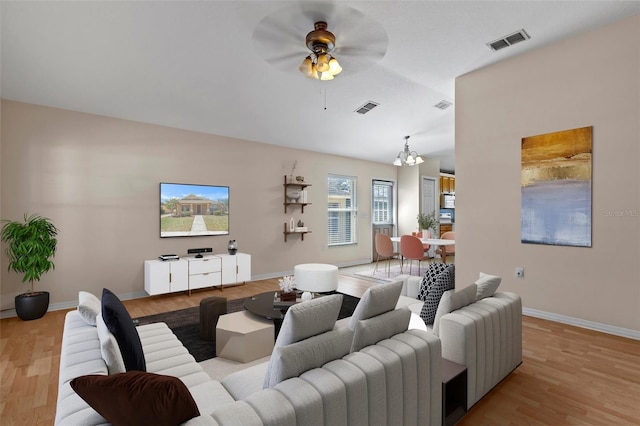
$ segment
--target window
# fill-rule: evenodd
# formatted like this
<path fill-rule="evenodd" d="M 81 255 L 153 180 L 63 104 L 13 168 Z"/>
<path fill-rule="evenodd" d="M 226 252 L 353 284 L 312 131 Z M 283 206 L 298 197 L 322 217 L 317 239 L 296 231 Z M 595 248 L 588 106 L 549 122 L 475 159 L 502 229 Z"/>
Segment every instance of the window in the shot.
<path fill-rule="evenodd" d="M 333 175 L 328 175 L 328 245 L 331 246 L 353 244 L 357 243 L 357 198 L 356 189 L 357 179 L 352 177 Z"/>
<path fill-rule="evenodd" d="M 373 181 L 373 201 L 372 216 L 373 224 L 376 225 L 393 224 L 393 186 L 392 182 L 384 181 Z"/>

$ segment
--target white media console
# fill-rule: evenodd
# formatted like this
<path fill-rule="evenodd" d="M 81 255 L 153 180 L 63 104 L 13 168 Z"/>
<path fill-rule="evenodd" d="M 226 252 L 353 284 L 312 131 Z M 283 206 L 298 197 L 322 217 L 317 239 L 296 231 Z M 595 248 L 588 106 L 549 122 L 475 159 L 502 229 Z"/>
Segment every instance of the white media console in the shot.
<path fill-rule="evenodd" d="M 180 258 L 176 260 L 163 261 L 158 259 L 154 260 L 144 260 L 144 271 L 145 291 L 150 295 L 155 295 L 181 291 L 188 291 L 196 289 L 219 286 L 222 290 L 223 285 L 251 281 L 251 255 L 243 253 L 237 253 L 233 255 L 226 254 L 206 255 L 200 258 L 193 256 Z"/>

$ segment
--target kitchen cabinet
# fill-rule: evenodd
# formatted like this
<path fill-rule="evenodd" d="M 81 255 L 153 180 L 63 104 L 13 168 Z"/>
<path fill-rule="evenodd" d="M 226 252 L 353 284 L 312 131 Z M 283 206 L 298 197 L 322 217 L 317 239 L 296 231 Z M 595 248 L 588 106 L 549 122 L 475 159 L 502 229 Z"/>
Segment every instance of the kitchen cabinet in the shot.
<path fill-rule="evenodd" d="M 449 223 L 450 224 L 440 224 L 440 234 L 438 235 L 442 236 L 443 233 L 452 231 L 453 229 L 453 225 Z"/>
<path fill-rule="evenodd" d="M 441 175 L 440 178 L 440 192 L 443 193 L 451 193 L 455 192 L 455 177 L 451 176 Z"/>

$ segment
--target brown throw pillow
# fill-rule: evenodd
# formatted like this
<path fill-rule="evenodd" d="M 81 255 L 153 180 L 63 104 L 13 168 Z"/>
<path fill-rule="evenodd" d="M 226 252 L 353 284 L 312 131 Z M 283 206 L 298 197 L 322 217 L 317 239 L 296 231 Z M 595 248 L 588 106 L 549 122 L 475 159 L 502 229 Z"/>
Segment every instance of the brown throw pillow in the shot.
<path fill-rule="evenodd" d="M 85 375 L 74 379 L 69 383 L 76 393 L 109 422 L 115 426 L 148 424 L 172 426 L 178 425 L 200 415 L 198 408 L 186 385 L 179 379 L 175 377 L 137 371 L 128 372 L 111 375 Z"/>

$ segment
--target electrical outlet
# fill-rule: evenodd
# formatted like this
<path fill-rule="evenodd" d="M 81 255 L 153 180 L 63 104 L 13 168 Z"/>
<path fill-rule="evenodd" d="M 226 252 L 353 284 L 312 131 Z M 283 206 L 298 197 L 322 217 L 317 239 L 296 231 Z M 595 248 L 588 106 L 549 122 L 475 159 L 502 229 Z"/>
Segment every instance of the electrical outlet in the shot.
<path fill-rule="evenodd" d="M 516 267 L 515 272 L 515 276 L 518 278 L 524 278 L 524 268 L 522 267 Z"/>

